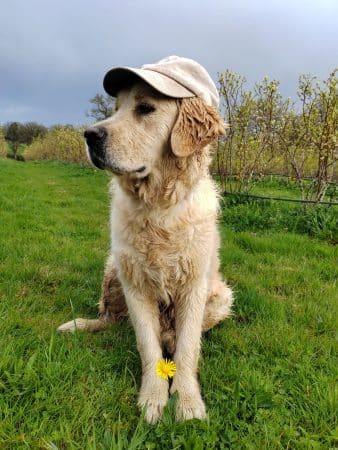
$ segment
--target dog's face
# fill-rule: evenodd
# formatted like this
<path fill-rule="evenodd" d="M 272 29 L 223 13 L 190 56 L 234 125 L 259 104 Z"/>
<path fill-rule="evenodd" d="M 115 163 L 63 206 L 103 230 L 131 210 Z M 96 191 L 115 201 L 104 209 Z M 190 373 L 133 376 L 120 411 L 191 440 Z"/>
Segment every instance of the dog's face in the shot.
<path fill-rule="evenodd" d="M 162 96 L 144 82 L 139 82 L 130 89 L 120 91 L 116 101 L 116 110 L 112 117 L 100 122 L 89 128 L 85 132 L 89 158 L 94 165 L 101 169 L 107 169 L 117 174 L 128 174 L 138 178 L 147 176 L 157 162 L 168 148 L 171 132 L 178 115 L 177 100 Z"/>
<path fill-rule="evenodd" d="M 165 152 L 170 152 L 175 157 L 181 158 L 189 156 L 195 152 L 201 150 L 218 136 L 225 133 L 225 126 L 218 114 L 213 108 L 205 104 L 200 98 L 194 97 L 176 100 L 160 94 L 144 82 L 140 81 L 130 88 L 120 91 L 116 103 L 116 112 L 109 118 L 96 124 L 85 131 L 89 159 L 97 168 L 109 170 L 116 174 L 132 176 L 134 178 L 143 178 L 150 174 L 155 166 L 160 165 Z"/>

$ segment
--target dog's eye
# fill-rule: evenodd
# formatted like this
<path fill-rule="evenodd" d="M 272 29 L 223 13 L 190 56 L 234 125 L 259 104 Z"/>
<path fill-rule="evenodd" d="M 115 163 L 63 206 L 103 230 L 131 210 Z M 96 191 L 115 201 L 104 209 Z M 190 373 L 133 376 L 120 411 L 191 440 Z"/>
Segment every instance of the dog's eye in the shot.
<path fill-rule="evenodd" d="M 140 115 L 146 115 L 151 113 L 155 111 L 155 107 L 152 105 L 148 103 L 142 102 L 136 106 L 136 113 Z"/>

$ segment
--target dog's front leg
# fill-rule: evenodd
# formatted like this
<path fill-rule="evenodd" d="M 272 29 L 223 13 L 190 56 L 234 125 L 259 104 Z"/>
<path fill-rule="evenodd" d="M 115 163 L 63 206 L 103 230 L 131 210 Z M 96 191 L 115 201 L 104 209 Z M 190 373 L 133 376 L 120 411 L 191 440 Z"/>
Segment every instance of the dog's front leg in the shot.
<path fill-rule="evenodd" d="M 154 423 L 158 421 L 162 415 L 163 409 L 167 402 L 168 398 L 168 382 L 160 377 L 156 374 L 156 364 L 162 357 L 162 350 L 160 342 L 160 328 L 158 304 L 156 299 L 144 295 L 134 289 L 130 289 L 126 291 L 126 298 L 129 312 L 135 331 L 138 349 L 141 357 L 142 365 L 142 381 L 140 390 L 138 403 L 140 407 L 145 409 L 145 420 L 150 423 Z"/>
<path fill-rule="evenodd" d="M 177 368 L 170 391 L 172 393 L 177 391 L 178 397 L 176 407 L 176 418 L 179 420 L 186 420 L 196 418 L 201 419 L 206 416 L 206 412 L 204 403 L 201 397 L 199 385 L 197 378 L 197 372 L 204 311 L 207 296 L 206 281 L 202 280 L 200 283 L 194 286 L 184 287 L 184 293 L 180 295 L 175 304 L 176 328 L 176 335 L 177 339 L 176 350 L 174 357 Z"/>

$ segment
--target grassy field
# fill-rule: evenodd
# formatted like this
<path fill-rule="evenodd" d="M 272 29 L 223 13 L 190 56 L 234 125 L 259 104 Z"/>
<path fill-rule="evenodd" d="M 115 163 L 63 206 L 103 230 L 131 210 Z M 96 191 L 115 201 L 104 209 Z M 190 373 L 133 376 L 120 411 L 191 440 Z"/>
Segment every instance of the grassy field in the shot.
<path fill-rule="evenodd" d="M 145 425 L 135 405 L 140 378 L 140 362 L 131 325 L 127 323 L 119 324 L 104 332 L 96 334 L 59 335 L 55 331 L 58 325 L 74 316 L 95 317 L 104 261 L 108 248 L 108 175 L 91 169 L 62 163 L 23 163 L 0 159 L 0 448 L 9 449 L 197 449 L 332 449 L 338 446 L 337 403 L 333 384 L 336 373 L 335 345 L 337 285 L 337 248 L 331 243 L 335 241 L 335 212 L 320 213 L 321 222 L 313 212 L 307 222 L 302 219 L 307 213 L 295 214 L 288 205 L 228 202 L 220 223 L 223 240 L 221 255 L 223 271 L 236 292 L 234 316 L 207 334 L 203 339 L 200 375 L 203 394 L 208 410 L 208 421 L 174 422 L 174 398 L 170 401 L 162 422 L 155 426 Z"/>

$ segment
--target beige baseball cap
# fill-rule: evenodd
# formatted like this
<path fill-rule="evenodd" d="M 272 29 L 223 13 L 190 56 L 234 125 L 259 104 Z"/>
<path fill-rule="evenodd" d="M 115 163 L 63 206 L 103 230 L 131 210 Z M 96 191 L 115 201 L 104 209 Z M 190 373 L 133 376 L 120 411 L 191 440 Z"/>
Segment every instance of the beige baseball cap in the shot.
<path fill-rule="evenodd" d="M 113 68 L 106 73 L 103 82 L 104 89 L 110 95 L 115 97 L 120 90 L 131 85 L 137 78 L 141 78 L 159 92 L 170 97 L 179 98 L 193 97 L 196 96 L 202 98 L 207 104 L 217 108 L 219 104 L 219 97 L 217 89 L 213 81 L 205 68 L 195 61 L 191 59 L 177 56 L 169 56 L 153 64 L 145 64 L 141 68 L 121 67 Z"/>

